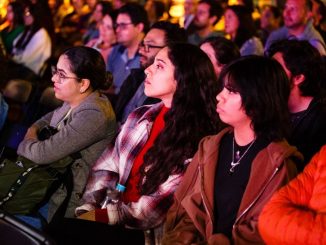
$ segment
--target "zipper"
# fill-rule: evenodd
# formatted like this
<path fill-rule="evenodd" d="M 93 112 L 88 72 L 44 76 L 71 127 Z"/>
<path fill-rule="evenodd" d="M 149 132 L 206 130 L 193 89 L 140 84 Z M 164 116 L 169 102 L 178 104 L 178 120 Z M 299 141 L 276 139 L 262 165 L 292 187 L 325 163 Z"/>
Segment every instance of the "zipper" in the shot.
<path fill-rule="evenodd" d="M 234 230 L 237 223 L 241 218 L 245 214 L 246 214 L 257 201 L 261 196 L 267 187 L 279 170 L 279 167 L 277 167 L 274 171 L 272 175 L 271 176 L 268 181 L 254 200 L 250 203 L 248 207 L 238 216 L 233 225 L 233 230 Z"/>
<path fill-rule="evenodd" d="M 203 200 L 203 204 L 205 209 L 208 214 L 211 225 L 213 228 L 213 218 L 210 212 L 206 202 L 207 199 L 206 194 L 204 197 L 204 185 L 203 176 L 204 178 L 203 173 L 202 166 L 201 164 L 198 166 L 200 178 L 201 190 L 200 192 L 202 200 Z"/>

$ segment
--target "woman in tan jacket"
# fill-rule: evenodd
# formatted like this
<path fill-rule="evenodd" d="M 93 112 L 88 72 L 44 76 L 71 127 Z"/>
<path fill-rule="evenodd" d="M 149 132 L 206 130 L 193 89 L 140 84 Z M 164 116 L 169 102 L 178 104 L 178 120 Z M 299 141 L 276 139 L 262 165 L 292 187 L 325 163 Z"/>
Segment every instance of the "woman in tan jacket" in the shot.
<path fill-rule="evenodd" d="M 168 213 L 163 240 L 163 244 L 259 244 L 263 243 L 257 229 L 257 220 L 263 206 L 277 189 L 289 181 L 297 172 L 293 161 L 301 159 L 301 154 L 284 140 L 288 126 L 287 99 L 290 91 L 289 82 L 280 65 L 268 58 L 253 56 L 238 59 L 221 72 L 220 80 L 223 85 L 223 89 L 217 96 L 217 112 L 221 120 L 231 126 L 214 136 L 205 137 L 200 143 L 199 148 L 186 172 L 183 180 L 175 193 L 175 201 Z"/>

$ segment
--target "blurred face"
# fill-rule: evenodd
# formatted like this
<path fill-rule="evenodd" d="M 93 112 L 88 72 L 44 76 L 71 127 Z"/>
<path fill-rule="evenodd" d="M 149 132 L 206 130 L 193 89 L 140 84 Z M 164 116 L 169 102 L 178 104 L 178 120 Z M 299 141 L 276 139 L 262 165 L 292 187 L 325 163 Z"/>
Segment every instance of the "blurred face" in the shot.
<path fill-rule="evenodd" d="M 208 4 L 204 3 L 200 3 L 197 8 L 196 15 L 195 14 L 194 24 L 200 29 L 206 28 L 207 27 L 211 25 L 211 19 L 209 15 L 210 6 Z"/>
<path fill-rule="evenodd" d="M 196 9 L 196 3 L 192 0 L 185 0 L 184 5 L 184 13 L 186 16 L 192 14 L 194 14 Z"/>
<path fill-rule="evenodd" d="M 139 25 L 134 25 L 131 20 L 131 18 L 126 14 L 119 14 L 116 21 L 116 32 L 117 40 L 118 42 L 126 47 L 130 46 L 138 36 L 141 32 L 141 30 L 139 27 L 140 23 Z"/>
<path fill-rule="evenodd" d="M 7 9 L 7 13 L 6 18 L 9 22 L 13 22 L 14 20 L 14 13 L 12 7 L 13 6 L 8 5 Z"/>
<path fill-rule="evenodd" d="M 146 68 L 152 64 L 157 53 L 166 45 L 165 40 L 165 33 L 163 30 L 154 28 L 149 31 L 144 38 L 142 44 L 141 43 L 139 50 L 141 67 Z"/>
<path fill-rule="evenodd" d="M 240 93 L 236 92 L 234 92 L 230 89 L 228 89 L 226 85 L 221 92 L 217 95 L 216 100 L 217 98 L 217 104 L 216 111 L 219 115 L 220 119 L 225 123 L 232 126 L 232 127 L 236 128 L 249 123 L 250 126 L 251 119 L 246 115 L 245 109 L 242 106 L 242 99 Z"/>
<path fill-rule="evenodd" d="M 285 26 L 291 29 L 292 28 L 293 29 L 303 26 L 301 25 L 305 25 L 311 13 L 307 10 L 305 4 L 305 0 L 287 0 L 283 11 L 284 23 Z"/>
<path fill-rule="evenodd" d="M 223 65 L 221 64 L 219 64 L 218 60 L 216 58 L 215 51 L 211 45 L 210 43 L 205 43 L 200 46 L 201 50 L 203 50 L 207 55 L 211 61 L 213 65 L 214 69 L 215 72 L 218 77 L 223 67 Z"/>
<path fill-rule="evenodd" d="M 271 8 L 264 8 L 262 12 L 260 21 L 260 25 L 262 29 L 272 29 L 276 25 L 276 21 L 275 17 L 270 9 Z"/>
<path fill-rule="evenodd" d="M 232 38 L 234 38 L 237 32 L 237 30 L 239 27 L 239 22 L 238 18 L 234 12 L 230 9 L 227 9 L 225 13 L 225 32 L 230 35 L 231 35 Z"/>
<path fill-rule="evenodd" d="M 96 22 L 100 22 L 101 21 L 103 17 L 102 10 L 103 9 L 101 4 L 97 4 L 94 10 L 93 14 L 93 18 Z"/>
<path fill-rule="evenodd" d="M 54 84 L 54 88 L 55 96 L 56 98 L 69 103 L 72 104 L 76 101 L 76 98 L 80 96 L 81 83 L 77 82 L 79 81 L 76 75 L 70 71 L 70 62 L 66 56 L 65 55 L 61 55 L 58 61 L 55 71 L 53 71 L 52 80 Z"/>
<path fill-rule="evenodd" d="M 168 57 L 168 48 L 164 48 L 160 51 L 159 51 L 155 58 L 154 63 L 145 70 L 145 73 L 147 76 L 145 80 L 145 88 L 144 93 L 145 91 L 146 96 L 161 99 L 165 106 L 169 108 L 171 107 L 173 96 L 176 90 L 177 83 L 174 77 L 174 72 L 175 68 L 174 66 Z"/>
<path fill-rule="evenodd" d="M 26 26 L 29 26 L 33 24 L 34 19 L 29 10 L 29 8 L 26 8 L 24 11 L 24 22 Z"/>
<path fill-rule="evenodd" d="M 109 15 L 105 15 L 100 23 L 99 30 L 101 40 L 105 43 L 110 44 L 114 43 L 116 39 L 115 34 L 113 27 L 113 22 L 110 16 Z"/>

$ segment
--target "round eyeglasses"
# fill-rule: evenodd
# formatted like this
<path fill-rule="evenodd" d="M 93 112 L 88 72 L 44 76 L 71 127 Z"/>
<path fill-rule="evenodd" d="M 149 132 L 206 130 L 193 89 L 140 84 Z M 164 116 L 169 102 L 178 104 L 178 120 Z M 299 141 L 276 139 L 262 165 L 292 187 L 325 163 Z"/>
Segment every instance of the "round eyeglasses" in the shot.
<path fill-rule="evenodd" d="M 81 80 L 81 78 L 75 77 L 69 77 L 64 75 L 59 71 L 58 70 L 55 66 L 51 66 L 51 70 L 52 76 L 58 75 L 59 79 L 59 83 L 63 83 L 61 82 L 66 79 L 70 79 Z"/>

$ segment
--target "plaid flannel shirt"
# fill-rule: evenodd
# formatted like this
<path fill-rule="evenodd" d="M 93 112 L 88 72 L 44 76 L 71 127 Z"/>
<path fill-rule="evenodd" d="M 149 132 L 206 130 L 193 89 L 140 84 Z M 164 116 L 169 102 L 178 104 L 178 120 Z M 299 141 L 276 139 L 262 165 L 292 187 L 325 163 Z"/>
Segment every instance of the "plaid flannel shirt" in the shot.
<path fill-rule="evenodd" d="M 98 160 L 94 166 L 83 197 L 84 204 L 75 210 L 92 210 L 100 208 L 106 196 L 106 192 L 108 188 L 114 188 L 118 182 L 123 185 L 125 185 L 135 159 L 138 154 L 148 139 L 154 121 L 164 104 L 160 103 L 154 105 L 141 107 L 135 110 L 128 118 L 117 138 L 114 147 L 109 147 Z M 141 229 L 147 229 L 155 227 L 163 223 L 166 217 L 166 214 L 173 201 L 173 196 L 174 192 L 181 181 L 182 175 L 171 175 L 165 182 L 161 184 L 156 192 L 149 195 L 144 195 L 136 202 L 127 203 L 119 202 L 116 204 L 107 204 L 106 209 L 108 217 L 108 223 L 112 225 L 117 224 L 123 224 L 129 227 Z"/>

